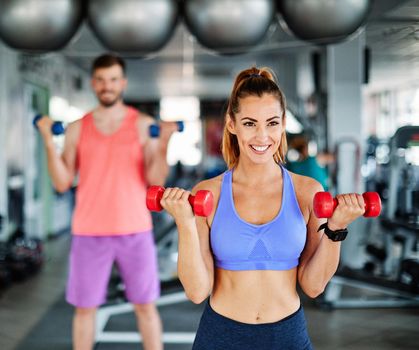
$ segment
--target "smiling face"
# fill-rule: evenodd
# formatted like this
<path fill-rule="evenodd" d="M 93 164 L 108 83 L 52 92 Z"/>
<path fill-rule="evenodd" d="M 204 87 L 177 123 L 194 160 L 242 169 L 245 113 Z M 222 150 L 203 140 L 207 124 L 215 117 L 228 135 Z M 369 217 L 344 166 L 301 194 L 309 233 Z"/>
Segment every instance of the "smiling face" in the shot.
<path fill-rule="evenodd" d="M 240 100 L 239 112 L 235 116 L 235 120 L 228 116 L 227 123 L 227 127 L 229 132 L 236 135 L 240 151 L 240 159 L 246 158 L 254 163 L 260 164 L 272 161 L 274 155 L 280 147 L 281 137 L 285 130 L 285 120 L 283 117 L 284 113 L 280 103 L 275 96 L 269 94 L 265 94 L 260 97 L 251 95 Z"/>
<path fill-rule="evenodd" d="M 92 87 L 97 97 L 100 104 L 105 107 L 111 107 L 117 102 L 122 99 L 122 95 L 127 85 L 127 81 L 124 75 L 122 67 L 116 64 L 106 68 L 99 68 L 94 71 L 91 82 Z"/>

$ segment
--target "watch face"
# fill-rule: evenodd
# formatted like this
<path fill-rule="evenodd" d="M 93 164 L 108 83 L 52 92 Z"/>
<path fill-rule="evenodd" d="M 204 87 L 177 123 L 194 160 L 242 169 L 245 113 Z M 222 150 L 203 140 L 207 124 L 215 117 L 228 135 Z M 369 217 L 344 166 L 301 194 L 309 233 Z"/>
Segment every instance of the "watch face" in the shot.
<path fill-rule="evenodd" d="M 323 229 L 324 229 L 324 233 L 326 234 L 328 238 L 335 242 L 339 241 L 343 241 L 346 237 L 348 233 L 348 232 L 347 228 L 340 230 L 333 231 L 328 228 L 327 223 L 325 223 L 321 225 L 320 226 L 318 230 L 319 231 Z"/>
<path fill-rule="evenodd" d="M 346 234 L 338 233 L 336 235 L 335 233 L 333 240 L 336 241 L 341 241 L 346 238 Z"/>

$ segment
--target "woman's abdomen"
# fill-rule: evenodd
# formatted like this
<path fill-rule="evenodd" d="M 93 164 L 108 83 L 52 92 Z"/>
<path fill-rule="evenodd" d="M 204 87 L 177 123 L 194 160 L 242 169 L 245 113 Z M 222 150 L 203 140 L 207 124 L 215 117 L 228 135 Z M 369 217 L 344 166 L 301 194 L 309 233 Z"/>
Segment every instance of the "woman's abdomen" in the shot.
<path fill-rule="evenodd" d="M 215 269 L 215 278 L 213 290 L 210 301 L 211 307 L 218 313 L 236 321 L 252 324 L 269 323 L 278 321 L 294 313 L 300 306 L 300 300 L 296 290 L 296 268 L 290 270 L 280 271 L 265 270 L 263 271 L 231 271 L 220 269 Z"/>

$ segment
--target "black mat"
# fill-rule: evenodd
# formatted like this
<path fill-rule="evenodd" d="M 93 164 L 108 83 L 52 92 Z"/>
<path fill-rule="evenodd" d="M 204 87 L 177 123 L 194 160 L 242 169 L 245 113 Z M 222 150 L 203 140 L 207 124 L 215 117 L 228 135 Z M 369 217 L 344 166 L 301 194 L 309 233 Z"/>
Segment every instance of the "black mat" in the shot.
<path fill-rule="evenodd" d="M 48 310 L 42 318 L 26 337 L 15 350 L 71 350 L 71 328 L 72 324 L 73 308 L 66 303 L 63 296 Z M 165 332 L 195 332 L 198 327 L 199 320 L 204 308 L 204 302 L 199 306 L 187 301 L 183 302 L 159 307 L 159 311 L 161 316 Z M 120 315 L 112 316 L 106 326 L 105 331 L 126 332 L 132 332 L 136 331 L 135 317 L 133 312 Z M 144 348 L 138 343 L 128 343 L 124 344 L 106 343 L 97 343 L 94 350 L 106 350 L 110 349 L 115 350 L 138 350 Z M 191 349 L 191 344 L 164 344 L 164 350 L 186 350 Z M 180 291 L 180 288 L 174 287 L 163 289 L 162 295 L 173 292 Z"/>
<path fill-rule="evenodd" d="M 65 302 L 64 295 L 49 309 L 41 319 L 29 333 L 23 341 L 17 346 L 16 350 L 71 350 L 71 329 L 73 312 L 73 308 Z"/>

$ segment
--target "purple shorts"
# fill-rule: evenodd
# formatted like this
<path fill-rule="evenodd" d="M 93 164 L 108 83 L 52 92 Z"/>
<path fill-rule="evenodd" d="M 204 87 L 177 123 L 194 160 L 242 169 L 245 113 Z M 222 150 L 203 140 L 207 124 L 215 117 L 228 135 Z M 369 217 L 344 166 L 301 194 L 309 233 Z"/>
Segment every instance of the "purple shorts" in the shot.
<path fill-rule="evenodd" d="M 153 233 L 150 231 L 143 233 L 113 236 L 91 236 L 73 235 L 72 239 L 69 263 L 69 274 L 66 293 L 67 302 L 77 307 L 97 307 L 106 301 L 107 289 L 114 261 L 124 283 L 126 297 L 131 303 L 140 304 L 153 303 L 160 295 L 160 283 L 158 273 L 157 256 Z"/>

